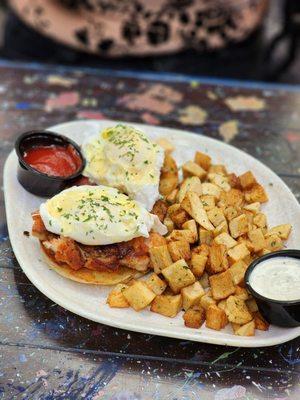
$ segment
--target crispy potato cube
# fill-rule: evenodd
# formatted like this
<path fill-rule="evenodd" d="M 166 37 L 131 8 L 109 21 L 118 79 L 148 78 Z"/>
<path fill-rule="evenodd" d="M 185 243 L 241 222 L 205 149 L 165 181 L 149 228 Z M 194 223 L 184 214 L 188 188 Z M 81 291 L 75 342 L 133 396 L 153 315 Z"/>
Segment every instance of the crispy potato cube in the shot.
<path fill-rule="evenodd" d="M 228 179 L 228 182 L 232 188 L 242 189 L 241 188 L 241 186 L 239 178 L 236 174 L 232 173 L 231 173 L 227 175 Z"/>
<path fill-rule="evenodd" d="M 168 233 L 171 233 L 174 229 L 174 223 L 168 215 L 164 220 L 163 223 L 167 228 L 168 229 Z"/>
<path fill-rule="evenodd" d="M 208 273 L 213 274 L 221 272 L 228 268 L 228 264 L 226 254 L 226 248 L 224 245 L 220 245 L 215 243 L 213 243 L 210 248 L 209 257 L 209 262 L 206 267 Z"/>
<path fill-rule="evenodd" d="M 237 208 L 240 207 L 242 207 L 244 203 L 244 195 L 242 191 L 238 189 L 233 188 L 226 192 L 222 192 L 222 194 L 221 198 L 224 202 L 226 206 L 226 207 L 233 206 Z"/>
<path fill-rule="evenodd" d="M 280 250 L 283 248 L 283 244 L 282 241 L 279 236 L 275 235 L 274 235 L 267 237 L 265 240 L 265 245 L 266 249 L 270 250 L 271 252 L 275 251 Z"/>
<path fill-rule="evenodd" d="M 263 249 L 256 254 L 260 257 L 267 254 L 271 253 L 271 251 L 267 249 Z"/>
<path fill-rule="evenodd" d="M 254 252 L 257 252 L 261 250 L 266 247 L 265 239 L 262 231 L 261 228 L 257 228 L 248 232 L 248 236 L 250 240 L 253 247 Z"/>
<path fill-rule="evenodd" d="M 257 184 L 255 185 L 245 192 L 245 198 L 248 203 L 258 202 L 263 203 L 268 201 L 268 197 L 266 193 L 264 187 L 259 184 Z"/>
<path fill-rule="evenodd" d="M 168 204 L 174 204 L 176 202 L 178 191 L 177 187 L 176 189 L 172 190 L 166 197 L 165 195 L 165 200 L 166 200 Z"/>
<path fill-rule="evenodd" d="M 200 179 L 196 176 L 192 176 L 194 177 L 189 177 L 184 180 L 180 187 L 177 195 L 177 199 L 180 204 L 183 200 L 187 192 L 192 191 L 200 195 L 202 194 L 202 185 Z"/>
<path fill-rule="evenodd" d="M 253 221 L 254 224 L 258 227 L 262 228 L 266 227 L 267 220 L 265 214 L 261 213 L 258 213 L 258 214 L 254 216 Z"/>
<path fill-rule="evenodd" d="M 162 245 L 164 246 L 159 246 L 150 248 L 149 251 L 150 259 L 155 273 L 161 273 L 162 270 L 167 267 L 171 265 L 173 262 L 170 254 L 167 245 Z"/>
<path fill-rule="evenodd" d="M 192 328 L 196 328 L 196 329 L 201 327 L 205 320 L 205 310 L 202 308 L 200 308 L 196 310 L 192 309 L 188 309 L 183 315 L 184 323 L 186 327 Z"/>
<path fill-rule="evenodd" d="M 265 236 L 271 236 L 276 235 L 280 237 L 281 239 L 286 240 L 288 239 L 290 233 L 292 228 L 291 224 L 282 224 L 269 229 Z"/>
<path fill-rule="evenodd" d="M 235 293 L 235 288 L 232 279 L 231 273 L 228 270 L 224 271 L 224 272 L 210 276 L 209 279 L 212 293 L 212 297 L 216 300 L 222 300 Z"/>
<path fill-rule="evenodd" d="M 208 171 L 210 173 L 214 173 L 224 175 L 226 176 L 227 175 L 227 171 L 225 166 L 221 164 L 214 164 L 212 165 L 211 165 Z"/>
<path fill-rule="evenodd" d="M 247 307 L 244 300 L 240 299 L 239 297 L 235 296 L 232 295 L 227 298 L 225 311 L 229 321 L 235 323 L 243 325 L 251 321 L 252 320 L 252 316 Z"/>
<path fill-rule="evenodd" d="M 163 222 L 164 219 L 167 213 L 168 207 L 167 203 L 163 200 L 159 199 L 161 200 L 157 200 L 154 205 L 151 212 L 152 214 L 157 215 L 160 221 Z"/>
<path fill-rule="evenodd" d="M 200 244 L 211 244 L 211 243 L 213 239 L 213 232 L 211 231 L 209 231 L 200 227 L 199 230 L 199 238 Z"/>
<path fill-rule="evenodd" d="M 248 291 L 246 289 L 239 286 L 236 286 L 235 289 L 235 296 L 236 296 L 245 301 L 248 300 L 249 296 Z"/>
<path fill-rule="evenodd" d="M 212 196 L 217 199 L 219 199 L 221 195 L 221 188 L 216 185 L 212 183 L 207 182 L 203 182 L 205 183 L 202 183 L 202 191 L 203 195 L 208 195 Z"/>
<path fill-rule="evenodd" d="M 145 282 L 152 292 L 153 292 L 157 295 L 161 295 L 163 293 L 167 286 L 166 282 L 159 278 L 159 276 L 155 273 L 153 273 Z"/>
<path fill-rule="evenodd" d="M 218 307 L 225 311 L 226 307 L 226 299 L 224 299 L 222 300 L 217 303 Z"/>
<path fill-rule="evenodd" d="M 123 294 L 123 291 L 129 286 L 125 284 L 117 284 L 114 288 L 109 294 L 107 300 L 107 302 L 110 307 L 117 308 L 125 308 L 129 307 L 129 303 L 128 302 Z"/>
<path fill-rule="evenodd" d="M 253 213 L 254 214 L 255 214 L 259 213 L 260 209 L 260 207 L 261 203 L 257 202 L 253 202 L 255 203 L 248 204 L 244 206 L 244 209 Z"/>
<path fill-rule="evenodd" d="M 238 328 L 234 330 L 235 335 L 244 336 L 254 336 L 255 334 L 255 323 L 253 320 L 245 324 L 238 327 Z"/>
<path fill-rule="evenodd" d="M 156 295 L 153 291 L 149 289 L 145 282 L 139 281 L 134 281 L 134 283 L 130 286 L 126 288 L 122 292 L 131 307 L 136 311 L 142 310 L 146 307 L 152 302 Z"/>
<path fill-rule="evenodd" d="M 235 333 L 242 325 L 231 322 L 230 324 L 231 324 L 232 329 L 234 333 L 235 335 Z"/>
<path fill-rule="evenodd" d="M 228 320 L 225 311 L 217 306 L 218 305 L 210 305 L 206 311 L 206 327 L 209 328 L 216 330 L 220 330 L 226 326 L 228 322 Z"/>
<path fill-rule="evenodd" d="M 198 150 L 195 154 L 194 162 L 198 164 L 200 166 L 206 171 L 210 168 L 211 162 L 211 157 L 206 154 L 203 153 L 199 151 Z"/>
<path fill-rule="evenodd" d="M 247 247 L 244 243 L 242 243 L 228 250 L 228 256 L 229 256 L 231 261 L 234 262 L 241 260 L 250 255 L 250 253 Z"/>
<path fill-rule="evenodd" d="M 204 289 L 210 288 L 209 287 L 209 276 L 205 271 L 201 277 L 200 276 L 199 282 Z"/>
<path fill-rule="evenodd" d="M 166 153 L 165 152 L 165 157 L 163 166 L 161 172 L 159 188 L 159 192 L 164 196 L 166 196 L 170 194 L 173 190 L 177 188 L 179 181 L 178 173 L 178 169 L 175 161 L 171 156 L 170 154 Z"/>
<path fill-rule="evenodd" d="M 198 278 L 199 278 L 203 275 L 208 258 L 208 256 L 202 253 L 198 254 L 194 253 L 192 253 L 191 260 L 191 269 L 194 275 Z"/>
<path fill-rule="evenodd" d="M 202 179 L 206 176 L 207 172 L 199 165 L 191 161 L 189 161 L 182 165 L 183 177 L 186 178 L 192 176 L 196 176 L 200 179 Z"/>
<path fill-rule="evenodd" d="M 181 228 L 182 224 L 190 219 L 190 218 L 187 212 L 182 208 L 180 204 L 176 203 L 174 204 L 168 208 L 168 214 L 171 219 L 178 228 Z"/>
<path fill-rule="evenodd" d="M 215 207 L 215 197 L 211 195 L 203 195 L 199 197 L 202 203 L 203 207 L 206 211 L 210 210 Z"/>
<path fill-rule="evenodd" d="M 186 229 L 178 230 L 176 229 L 175 228 L 167 238 L 168 241 L 177 241 L 184 240 L 188 242 L 189 243 L 195 243 L 197 240 L 197 236 L 195 240 L 195 235 L 190 230 Z"/>
<path fill-rule="evenodd" d="M 168 317 L 172 318 L 174 317 L 178 314 L 182 307 L 182 299 L 181 294 L 175 295 L 165 294 L 160 295 L 156 296 L 151 305 L 150 310 L 151 311 L 162 315 Z"/>
<path fill-rule="evenodd" d="M 183 303 L 183 308 L 186 312 L 189 308 L 196 304 L 199 304 L 199 302 L 201 298 L 205 293 L 205 292 L 198 280 L 191 285 L 187 286 L 182 289 L 181 288 L 181 292 Z"/>
<path fill-rule="evenodd" d="M 244 280 L 244 276 L 246 271 L 248 267 L 246 263 L 242 260 L 239 260 L 230 266 L 229 270 L 232 276 L 232 278 L 234 285 L 238 285 L 243 284 Z"/>
<path fill-rule="evenodd" d="M 239 176 L 240 183 L 243 189 L 248 189 L 252 187 L 257 184 L 257 182 L 254 176 L 251 171 L 248 171 L 243 174 Z"/>
<path fill-rule="evenodd" d="M 248 309 L 251 313 L 254 313 L 258 311 L 258 307 L 255 299 L 253 298 L 251 298 L 246 300 L 246 304 Z"/>
<path fill-rule="evenodd" d="M 156 142 L 159 146 L 163 148 L 163 150 L 167 153 L 172 153 L 175 149 L 174 145 L 167 139 L 163 138 L 159 138 Z"/>
<path fill-rule="evenodd" d="M 228 182 L 228 178 L 222 175 L 214 173 L 209 173 L 208 176 L 208 180 L 212 183 L 216 184 L 218 186 L 223 190 L 226 192 L 228 192 L 231 188 L 231 187 Z"/>
<path fill-rule="evenodd" d="M 182 226 L 183 229 L 187 229 L 188 230 L 192 233 L 193 241 L 190 243 L 195 243 L 198 239 L 198 232 L 197 225 L 195 220 L 188 220 L 190 221 L 186 221 Z"/>
<path fill-rule="evenodd" d="M 216 305 L 216 300 L 214 300 L 212 296 L 210 291 L 209 291 L 205 293 L 205 295 L 200 298 L 200 306 L 207 310 L 209 306 L 214 305 Z"/>
<path fill-rule="evenodd" d="M 228 224 L 226 220 L 225 220 L 214 229 L 213 234 L 214 238 L 218 236 L 222 233 L 228 233 Z"/>
<path fill-rule="evenodd" d="M 209 220 L 206 212 L 203 207 L 202 203 L 197 193 L 193 192 L 188 192 L 185 197 L 181 204 L 182 208 L 200 225 L 204 228 L 208 230 L 213 230 L 214 228 L 212 224 L 211 224 Z"/>
<path fill-rule="evenodd" d="M 225 245 L 227 249 L 229 249 L 237 245 L 237 241 L 232 238 L 228 233 L 224 232 L 220 234 L 214 239 L 215 243 Z"/>
<path fill-rule="evenodd" d="M 225 221 L 226 223 L 226 219 L 221 209 L 217 207 L 216 207 L 212 209 L 208 211 L 207 210 L 207 215 L 211 223 L 216 227 Z"/>
<path fill-rule="evenodd" d="M 269 324 L 263 317 L 258 310 L 256 313 L 255 311 L 254 318 L 255 328 L 259 330 L 266 331 L 269 329 Z"/>
<path fill-rule="evenodd" d="M 179 260 L 163 270 L 162 273 L 174 293 L 179 293 L 181 289 L 194 283 L 196 279 L 186 262 L 182 259 Z"/>
<path fill-rule="evenodd" d="M 236 238 L 248 232 L 248 220 L 246 215 L 244 214 L 242 214 L 237 217 L 233 219 L 229 222 L 229 227 L 230 233 L 233 238 Z"/>
<path fill-rule="evenodd" d="M 233 206 L 229 206 L 224 209 L 224 214 L 227 220 L 230 221 L 236 217 L 238 216 L 238 210 Z"/>
<path fill-rule="evenodd" d="M 190 245 L 187 241 L 182 239 L 182 240 L 175 241 L 171 242 L 168 243 L 168 249 L 172 259 L 174 262 L 179 260 L 181 259 L 188 260 L 191 258 L 191 254 Z"/>

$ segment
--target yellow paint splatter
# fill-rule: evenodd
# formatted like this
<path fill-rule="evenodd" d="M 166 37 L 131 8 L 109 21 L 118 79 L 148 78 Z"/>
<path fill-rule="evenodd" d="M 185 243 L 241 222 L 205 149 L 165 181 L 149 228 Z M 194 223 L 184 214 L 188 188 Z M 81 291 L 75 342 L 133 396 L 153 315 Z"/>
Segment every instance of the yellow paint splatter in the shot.
<path fill-rule="evenodd" d="M 264 109 L 265 109 L 266 105 L 265 100 L 257 97 L 255 96 L 239 96 L 235 97 L 229 97 L 224 100 L 225 104 L 233 111 L 260 111 Z"/>
<path fill-rule="evenodd" d="M 217 96 L 213 91 L 207 91 L 207 97 L 211 100 L 217 100 L 218 97 Z"/>
<path fill-rule="evenodd" d="M 207 112 L 202 108 L 198 106 L 194 105 L 190 105 L 179 111 L 180 115 L 179 119 L 183 124 L 194 125 L 202 125 L 206 120 L 207 116 Z"/>
<path fill-rule="evenodd" d="M 219 126 L 219 132 L 222 137 L 223 137 L 224 141 L 228 143 L 229 142 L 233 140 L 238 133 L 238 121 L 236 120 L 231 120 L 224 123 Z"/>

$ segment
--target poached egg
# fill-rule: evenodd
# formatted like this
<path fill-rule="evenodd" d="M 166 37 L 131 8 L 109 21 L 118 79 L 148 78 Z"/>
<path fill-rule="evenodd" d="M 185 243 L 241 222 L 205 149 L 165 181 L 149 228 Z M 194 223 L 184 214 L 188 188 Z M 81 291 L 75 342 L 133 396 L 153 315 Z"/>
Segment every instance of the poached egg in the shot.
<path fill-rule="evenodd" d="M 128 241 L 137 237 L 149 237 L 150 229 L 162 235 L 167 234 L 167 228 L 162 224 L 157 216 L 150 213 L 137 201 L 129 199 L 127 195 L 120 193 L 117 189 L 104 186 L 97 186 L 83 185 L 85 186 L 72 187 L 61 192 L 40 205 L 40 214 L 47 230 L 53 233 L 71 238 L 85 245 L 104 245 Z"/>
<path fill-rule="evenodd" d="M 141 131 L 131 126 L 119 124 L 114 127 L 107 128 L 97 136 L 90 139 L 83 144 L 82 149 L 87 163 L 83 174 L 90 179 L 94 183 L 107 185 L 117 188 L 142 204 L 150 211 L 156 201 L 160 198 L 159 189 L 160 172 L 164 161 L 164 150 L 157 144 L 153 142 Z"/>

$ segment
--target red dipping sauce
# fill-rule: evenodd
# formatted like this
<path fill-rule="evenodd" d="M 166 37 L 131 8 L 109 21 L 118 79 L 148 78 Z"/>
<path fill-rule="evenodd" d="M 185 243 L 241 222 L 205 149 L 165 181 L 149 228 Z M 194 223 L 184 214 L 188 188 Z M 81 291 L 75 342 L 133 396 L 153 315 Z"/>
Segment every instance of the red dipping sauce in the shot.
<path fill-rule="evenodd" d="M 73 146 L 69 145 L 65 147 L 66 146 L 53 145 L 45 146 L 41 145 L 29 149 L 23 154 L 23 158 L 25 162 L 35 169 L 40 172 L 51 176 L 60 177 L 67 177 L 76 173 L 82 164 L 82 160 Z"/>

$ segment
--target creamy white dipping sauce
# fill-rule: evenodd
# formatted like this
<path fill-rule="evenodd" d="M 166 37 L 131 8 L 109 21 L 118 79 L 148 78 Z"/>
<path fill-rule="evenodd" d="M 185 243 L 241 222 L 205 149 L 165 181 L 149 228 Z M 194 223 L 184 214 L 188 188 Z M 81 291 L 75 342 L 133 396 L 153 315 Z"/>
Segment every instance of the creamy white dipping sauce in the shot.
<path fill-rule="evenodd" d="M 300 259 L 289 257 L 273 257 L 258 264 L 251 273 L 249 278 L 249 282 L 253 289 L 259 294 L 267 298 L 284 301 L 291 301 L 300 300 Z"/>

